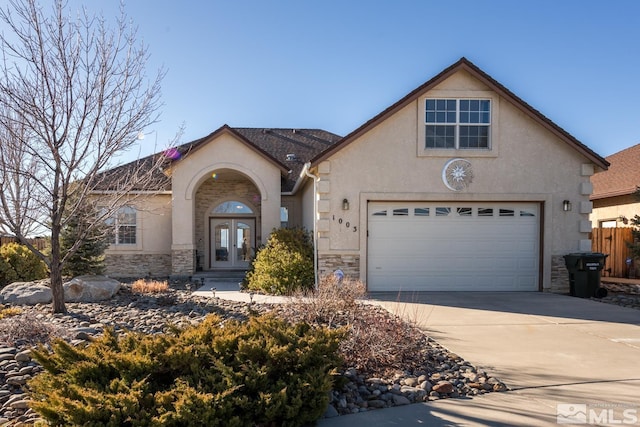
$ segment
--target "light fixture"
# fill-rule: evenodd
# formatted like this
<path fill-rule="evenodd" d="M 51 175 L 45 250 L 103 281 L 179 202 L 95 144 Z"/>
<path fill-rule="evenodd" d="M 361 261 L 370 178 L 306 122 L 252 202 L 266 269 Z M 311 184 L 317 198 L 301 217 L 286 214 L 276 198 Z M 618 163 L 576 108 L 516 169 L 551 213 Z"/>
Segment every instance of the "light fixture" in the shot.
<path fill-rule="evenodd" d="M 568 200 L 564 200 L 563 203 L 563 211 L 568 212 L 566 211 L 571 211 L 572 207 L 572 205 L 570 201 Z"/>
<path fill-rule="evenodd" d="M 344 200 L 343 198 L 342 205 L 342 209 L 345 210 L 349 210 L 349 201 L 345 198 Z"/>

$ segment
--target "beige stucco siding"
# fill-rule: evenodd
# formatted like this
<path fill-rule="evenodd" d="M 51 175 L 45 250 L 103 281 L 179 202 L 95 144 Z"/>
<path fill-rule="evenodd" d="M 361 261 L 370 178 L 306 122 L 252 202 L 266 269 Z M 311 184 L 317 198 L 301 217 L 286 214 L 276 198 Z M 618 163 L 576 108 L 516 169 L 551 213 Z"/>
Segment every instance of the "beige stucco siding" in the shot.
<path fill-rule="evenodd" d="M 327 182 L 331 190 L 324 194 L 320 193 L 320 204 L 326 207 L 320 218 L 329 221 L 329 231 L 320 235 L 320 252 L 327 256 L 338 253 L 360 256 L 360 278 L 366 279 L 366 241 L 367 202 L 376 200 L 437 201 L 537 201 L 543 206 L 543 281 L 548 287 L 551 275 L 551 256 L 581 249 L 585 244 L 589 230 L 585 228 L 589 212 L 581 212 L 581 202 L 588 202 L 589 175 L 583 175 L 583 164 L 588 161 L 567 144 L 504 99 L 496 95 L 464 73 L 460 73 L 401 110 L 340 150 L 317 168 L 321 181 Z M 459 98 L 490 98 L 492 102 L 492 150 L 424 150 L 424 97 L 454 97 Z M 457 156 L 471 161 L 474 177 L 470 187 L 458 192 L 450 191 L 442 182 L 442 169 L 446 162 Z M 564 199 L 572 201 L 573 209 L 569 213 L 561 210 Z M 349 200 L 350 210 L 342 210 L 343 198 Z"/>
<path fill-rule="evenodd" d="M 307 179 L 303 187 L 300 192 L 301 206 L 301 214 L 302 226 L 308 230 L 312 231 L 314 228 L 314 189 L 313 180 Z"/>
<path fill-rule="evenodd" d="M 590 219 L 594 228 L 598 228 L 601 221 L 618 220 L 618 227 L 625 227 L 630 225 L 629 220 L 640 214 L 640 202 L 635 195 L 628 195 L 595 200 L 593 202 L 593 210 Z M 623 223 L 625 218 L 627 219 L 627 224 Z"/>
<path fill-rule="evenodd" d="M 173 245 L 180 247 L 192 247 L 194 242 L 192 229 L 193 221 L 193 198 L 198 187 L 205 181 L 211 178 L 211 174 L 217 170 L 231 170 L 241 173 L 254 183 L 260 192 L 261 200 L 263 230 L 269 230 L 279 226 L 280 190 L 280 170 L 263 156 L 228 134 L 223 134 L 216 140 L 204 146 L 179 162 L 174 169 L 173 180 L 173 203 L 174 207 L 173 236 Z"/>
<path fill-rule="evenodd" d="M 136 209 L 136 245 L 111 245 L 105 252 L 107 274 L 114 277 L 151 276 L 169 276 L 171 269 L 170 259 L 171 251 L 171 197 L 168 193 L 155 195 L 141 195 L 131 200 L 128 204 Z"/>

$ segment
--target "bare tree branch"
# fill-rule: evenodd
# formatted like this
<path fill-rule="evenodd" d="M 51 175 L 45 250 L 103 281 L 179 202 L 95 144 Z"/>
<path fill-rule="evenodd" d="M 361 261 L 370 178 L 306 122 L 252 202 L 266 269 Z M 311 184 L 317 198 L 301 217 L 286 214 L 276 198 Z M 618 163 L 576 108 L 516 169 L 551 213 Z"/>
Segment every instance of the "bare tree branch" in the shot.
<path fill-rule="evenodd" d="M 135 146 L 138 132 L 157 122 L 160 106 L 160 86 L 164 71 L 148 76 L 146 67 L 149 56 L 146 46 L 136 43 L 136 28 L 129 24 L 123 8 L 112 29 L 102 16 L 94 16 L 81 9 L 73 19 L 64 0 L 55 0 L 52 8 L 46 11 L 34 0 L 10 0 L 9 5 L 0 9 L 0 19 L 10 31 L 10 35 L 0 34 L 0 44 L 3 53 L 0 67 L 0 231 L 13 234 L 24 244 L 32 234 L 51 233 L 51 253 L 46 255 L 31 245 L 27 246 L 46 262 L 50 270 L 54 312 L 65 312 L 61 270 L 66 261 L 91 231 L 98 228 L 122 206 L 132 202 L 132 194 L 149 194 L 166 186 L 169 180 L 160 170 L 168 160 L 161 155 L 151 156 L 110 171 L 115 157 Z M 68 252 L 62 253 L 59 234 L 70 219 L 84 214 L 85 232 Z M 102 191 L 103 197 L 98 203 L 92 195 L 97 190 Z"/>

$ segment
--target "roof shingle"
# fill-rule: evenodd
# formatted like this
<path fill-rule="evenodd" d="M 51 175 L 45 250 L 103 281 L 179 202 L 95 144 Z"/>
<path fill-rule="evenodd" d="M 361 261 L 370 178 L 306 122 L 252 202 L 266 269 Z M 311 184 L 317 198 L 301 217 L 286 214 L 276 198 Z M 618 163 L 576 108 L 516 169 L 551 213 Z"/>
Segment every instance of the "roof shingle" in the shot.
<path fill-rule="evenodd" d="M 597 173 L 592 176 L 591 181 L 593 185 L 593 192 L 589 199 L 593 200 L 631 194 L 635 192 L 640 185 L 640 143 L 605 158 L 610 164 L 608 170 Z"/>

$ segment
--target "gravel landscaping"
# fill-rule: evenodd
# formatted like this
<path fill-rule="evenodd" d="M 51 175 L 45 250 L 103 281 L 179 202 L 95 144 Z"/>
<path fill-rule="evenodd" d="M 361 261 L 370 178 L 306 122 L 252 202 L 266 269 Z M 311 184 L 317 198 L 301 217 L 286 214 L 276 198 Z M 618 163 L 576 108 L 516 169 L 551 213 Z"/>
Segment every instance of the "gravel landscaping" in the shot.
<path fill-rule="evenodd" d="M 20 306 L 21 314 L 0 320 L 0 425 L 31 425 L 40 418 L 28 408 L 28 396 L 25 392 L 25 383 L 43 369 L 29 357 L 29 348 L 38 342 L 46 342 L 53 336 L 59 336 L 75 344 L 81 344 L 102 332 L 105 326 L 112 326 L 118 331 L 136 331 L 152 334 L 166 332 L 168 324 L 183 326 L 199 323 L 207 314 L 214 313 L 225 319 L 245 320 L 251 315 L 274 311 L 279 315 L 291 319 L 299 318 L 295 304 L 252 304 L 195 296 L 181 284 L 161 294 L 133 294 L 126 285 L 108 302 L 83 303 L 67 303 L 68 314 L 51 314 L 50 305 Z M 325 415 L 329 417 L 430 400 L 470 396 L 508 389 L 503 383 L 479 370 L 457 355 L 452 353 L 412 326 L 404 323 L 417 341 L 401 348 L 398 352 L 415 349 L 389 369 L 359 369 L 355 366 L 345 366 L 342 372 L 344 386 L 332 391 L 330 404 Z M 640 309 L 640 295 L 610 293 L 610 296 L 596 301 Z M 392 324 L 399 320 L 385 310 L 374 305 L 360 304 L 365 316 L 383 323 Z M 375 348 L 376 353 L 395 352 L 395 348 Z M 341 324 L 340 319 L 334 319 L 334 324 Z"/>
<path fill-rule="evenodd" d="M 225 319 L 245 320 L 250 315 L 275 311 L 280 315 L 292 319 L 296 319 L 295 304 L 251 304 L 197 296 L 179 285 L 162 294 L 134 294 L 126 284 L 114 298 L 106 302 L 84 303 L 67 303 L 68 314 L 51 314 L 50 305 L 20 306 L 21 314 L 0 319 L 0 425 L 30 425 L 39 419 L 38 415 L 28 408 L 28 396 L 25 392 L 25 383 L 43 369 L 30 358 L 29 348 L 38 342 L 46 342 L 54 335 L 78 345 L 101 333 L 105 326 L 112 326 L 118 331 L 137 331 L 151 334 L 165 332 L 168 324 L 183 326 L 200 322 L 207 314 L 214 313 Z M 456 355 L 448 351 L 410 325 L 405 326 L 416 331 L 421 342 L 412 342 L 410 348 L 420 349 L 403 358 L 402 365 L 391 369 L 365 371 L 354 366 L 345 366 L 342 372 L 344 387 L 332 391 L 330 404 L 325 415 L 329 417 L 416 402 L 473 395 L 506 390 L 506 386 L 497 379 L 490 377 Z M 373 319 L 390 323 L 400 321 L 385 310 L 373 305 L 361 304 L 361 308 Z M 375 348 L 380 352 L 394 352 L 394 349 Z"/>

